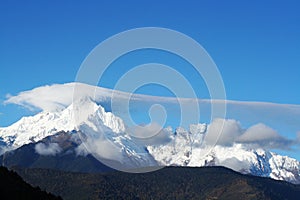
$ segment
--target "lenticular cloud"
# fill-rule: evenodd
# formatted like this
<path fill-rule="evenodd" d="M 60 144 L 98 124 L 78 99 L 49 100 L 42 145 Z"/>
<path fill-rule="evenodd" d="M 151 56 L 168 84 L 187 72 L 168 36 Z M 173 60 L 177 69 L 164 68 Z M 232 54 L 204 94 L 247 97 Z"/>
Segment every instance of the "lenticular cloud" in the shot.
<path fill-rule="evenodd" d="M 192 114 L 194 108 L 188 106 L 191 101 L 199 103 L 201 117 L 198 122 L 202 122 L 210 123 L 212 119 L 210 117 L 212 104 L 217 104 L 224 103 L 224 100 L 204 99 L 194 99 L 167 97 L 160 97 L 136 94 L 132 94 L 80 83 L 67 83 L 65 84 L 56 84 L 38 87 L 31 90 L 21 92 L 16 95 L 12 95 L 8 96 L 4 103 L 7 104 L 15 104 L 23 106 L 32 110 L 45 111 L 50 111 L 62 109 L 72 104 L 74 87 L 78 84 L 81 90 L 80 93 L 83 96 L 88 96 L 107 110 L 110 111 L 110 102 L 113 96 L 115 102 L 122 104 L 122 101 L 130 96 L 131 106 L 131 115 L 142 119 L 144 116 L 148 115 L 148 110 L 144 109 L 154 104 L 162 104 L 168 112 L 168 118 L 164 127 L 171 126 L 175 128 L 180 124 L 176 124 L 177 120 L 180 116 L 180 109 L 178 109 L 179 102 L 187 108 Z M 292 138 L 300 128 L 300 105 L 270 103 L 266 102 L 250 102 L 226 100 L 227 109 L 226 118 L 235 119 L 244 125 L 249 126 L 261 123 L 265 124 L 280 132 L 285 131 L 292 134 Z M 245 135 L 240 137 L 238 141 L 243 142 L 251 140 L 253 142 L 260 143 L 264 140 L 253 132 L 259 132 L 263 127 L 259 125 L 249 130 Z M 114 114 L 122 118 L 126 124 L 132 125 L 126 118 L 122 106 L 116 106 L 114 110 Z M 282 139 L 273 132 L 269 130 L 268 135 L 274 138 L 278 141 Z M 229 135 L 227 139 L 223 138 L 223 142 L 230 144 L 233 136 Z M 232 123 L 228 129 L 236 129 Z M 188 124 L 182 124 L 184 126 L 197 122 L 193 121 Z M 230 131 L 236 133 L 235 130 Z"/>

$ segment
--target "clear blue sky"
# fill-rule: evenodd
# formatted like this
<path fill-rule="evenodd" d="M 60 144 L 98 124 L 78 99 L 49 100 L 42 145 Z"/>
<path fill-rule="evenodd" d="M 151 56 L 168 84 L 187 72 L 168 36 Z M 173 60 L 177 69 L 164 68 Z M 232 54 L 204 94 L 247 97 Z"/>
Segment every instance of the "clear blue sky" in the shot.
<path fill-rule="evenodd" d="M 72 82 L 82 61 L 97 44 L 116 33 L 137 27 L 154 26 L 169 28 L 179 31 L 195 39 L 205 48 L 217 64 L 224 80 L 228 99 L 252 101 L 263 101 L 292 104 L 300 104 L 299 86 L 300 82 L 300 3 L 296 1 L 184 1 L 126 1 L 72 1 L 10 1 L 2 0 L 0 6 L 0 100 L 4 100 L 7 93 L 15 95 L 19 92 L 46 84 Z M 124 60 L 120 59 L 117 64 L 124 65 L 140 64 L 149 61 L 155 61 L 177 66 L 184 65 L 183 61 L 176 61 L 177 57 L 170 60 L 168 55 L 150 52 L 150 56 L 145 58 L 143 53 L 134 55 Z M 12 105 L 0 106 L 0 126 L 9 124 L 26 111 Z M 102 86 L 111 87 L 109 77 Z M 199 92 L 200 97 L 205 98 L 208 94 Z M 186 72 L 187 76 L 192 76 L 192 72 Z M 168 93 L 159 92 L 160 96 Z M 133 59 L 135 55 L 137 59 Z"/>

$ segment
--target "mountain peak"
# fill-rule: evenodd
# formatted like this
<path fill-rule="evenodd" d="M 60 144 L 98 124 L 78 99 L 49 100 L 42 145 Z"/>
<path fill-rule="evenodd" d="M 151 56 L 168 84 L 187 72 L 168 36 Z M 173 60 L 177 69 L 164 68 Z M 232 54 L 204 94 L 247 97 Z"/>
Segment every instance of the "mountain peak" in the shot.
<path fill-rule="evenodd" d="M 18 121 L 10 126 L 0 129 L 0 138 L 1 142 L 5 144 L 5 146 L 9 147 L 13 149 L 29 143 L 38 141 L 46 137 L 54 134 L 60 131 L 71 131 L 78 128 L 82 123 L 86 123 L 92 126 L 96 126 L 93 124 L 96 118 L 97 119 L 103 122 L 103 125 L 109 128 L 116 133 L 125 132 L 125 126 L 122 119 L 116 116 L 109 112 L 105 112 L 104 108 L 102 106 L 98 105 L 89 97 L 85 97 L 73 103 L 63 110 L 51 112 L 47 111 L 43 111 L 33 116 L 23 117 Z"/>
<path fill-rule="evenodd" d="M 117 167 L 131 167 L 152 166 L 156 165 L 165 166 L 175 165 L 180 166 L 197 166 L 218 165 L 225 166 L 240 172 L 263 176 L 281 180 L 286 180 L 295 183 L 300 183 L 300 163 L 296 160 L 285 156 L 281 156 L 262 149 L 253 149 L 243 144 L 236 143 L 231 146 L 224 146 L 220 145 L 212 146 L 207 145 L 204 141 L 207 129 L 207 124 L 191 124 L 188 131 L 181 127 L 177 128 L 174 135 L 171 128 L 167 128 L 163 138 L 168 137 L 168 141 L 160 144 L 154 144 L 146 146 L 144 143 L 138 143 L 136 140 L 126 133 L 126 126 L 121 118 L 110 112 L 106 112 L 104 108 L 96 103 L 90 97 L 85 97 L 75 101 L 69 106 L 63 110 L 52 112 L 42 112 L 30 117 L 24 117 L 19 121 L 8 127 L 0 129 L 0 147 L 5 151 L 17 148 L 26 144 L 37 142 L 60 131 L 68 132 L 75 130 L 87 136 L 92 136 L 87 142 L 88 152 L 97 158 L 111 159 L 118 162 Z"/>

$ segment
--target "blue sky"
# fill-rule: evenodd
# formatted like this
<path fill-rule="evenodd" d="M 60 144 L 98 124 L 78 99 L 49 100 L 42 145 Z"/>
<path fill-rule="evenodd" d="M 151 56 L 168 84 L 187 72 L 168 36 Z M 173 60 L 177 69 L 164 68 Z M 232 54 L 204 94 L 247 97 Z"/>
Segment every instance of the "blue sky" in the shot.
<path fill-rule="evenodd" d="M 111 36 L 125 30 L 140 27 L 164 27 L 179 31 L 193 38 L 205 48 L 217 65 L 223 78 L 226 89 L 227 98 L 232 100 L 253 101 L 262 101 L 289 104 L 300 104 L 299 86 L 300 64 L 300 16 L 299 12 L 300 4 L 296 1 L 232 1 L 192 1 L 188 2 L 178 1 L 129 1 L 125 4 L 121 1 L 0 1 L 0 101 L 5 100 L 7 94 L 15 95 L 19 92 L 47 84 L 73 82 L 83 60 L 96 45 Z M 201 98 L 209 98 L 208 93 L 202 80 L 196 77 L 186 62 L 171 54 L 149 50 L 133 53 L 116 61 L 112 70 L 108 72 L 100 86 L 112 88 L 114 83 L 123 72 L 135 65 L 150 62 L 164 63 L 172 66 L 188 77 L 192 84 L 198 86 L 197 95 Z M 14 105 L 0 105 L 0 126 L 9 125 L 23 115 L 29 115 L 31 112 Z M 137 92 L 148 94 L 172 96 L 170 92 L 156 86 L 147 86 Z"/>
<path fill-rule="evenodd" d="M 73 81 L 81 62 L 96 45 L 110 36 L 128 29 L 147 26 L 154 26 L 170 28 L 185 33 L 199 42 L 208 52 L 216 63 L 223 77 L 227 91 L 228 99 L 264 101 L 299 104 L 300 98 L 297 91 L 299 83 L 300 65 L 299 53 L 300 47 L 300 16 L 299 12 L 300 4 L 296 1 L 256 1 L 228 1 L 224 2 L 210 1 L 192 1 L 188 3 L 173 2 L 147 1 L 149 2 L 130 1 L 126 4 L 113 1 L 90 1 L 86 2 L 80 1 L 1 1 L 0 12 L 1 27 L 0 36 L 0 64 L 1 68 L 0 79 L 1 88 L 0 93 L 2 99 L 8 93 L 14 94 L 18 92 L 46 84 L 69 82 Z M 162 62 L 167 59 L 162 58 Z"/>

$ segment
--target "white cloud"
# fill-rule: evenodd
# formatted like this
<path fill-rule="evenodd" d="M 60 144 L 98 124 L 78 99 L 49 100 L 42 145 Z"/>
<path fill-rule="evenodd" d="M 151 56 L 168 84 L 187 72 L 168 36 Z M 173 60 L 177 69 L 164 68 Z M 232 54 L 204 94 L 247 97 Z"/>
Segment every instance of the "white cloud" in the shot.
<path fill-rule="evenodd" d="M 261 123 L 259 123 L 247 129 L 243 135 L 239 137 L 239 141 L 242 142 L 256 142 L 273 139 L 279 139 L 281 138 L 279 134 L 273 129 Z"/>
<path fill-rule="evenodd" d="M 144 126 L 142 125 L 132 127 L 130 130 L 127 130 L 131 133 L 129 134 L 137 138 L 147 138 L 152 137 L 156 135 L 161 131 L 164 129 L 158 124 L 156 123 L 152 123 Z"/>
<path fill-rule="evenodd" d="M 51 156 L 55 156 L 55 155 L 60 153 L 62 150 L 58 144 L 56 143 L 51 143 L 47 144 L 41 143 L 39 143 L 35 145 L 35 150 L 38 154 L 46 156 L 51 155 Z"/>
<path fill-rule="evenodd" d="M 86 147 L 87 145 L 90 153 L 91 151 L 96 157 L 101 159 L 101 160 L 105 159 L 109 160 L 113 160 L 121 162 L 123 161 L 122 153 L 121 149 L 114 144 L 110 141 L 106 139 L 102 138 L 94 139 L 88 139 L 85 143 Z"/>
<path fill-rule="evenodd" d="M 230 158 L 229 158 L 222 161 L 217 161 L 217 165 L 219 165 L 232 169 L 236 171 L 242 171 L 250 168 L 251 163 L 246 160 L 242 161 L 241 161 L 234 157 Z"/>
<path fill-rule="evenodd" d="M 86 148 L 82 142 L 78 147 L 75 148 L 76 157 L 77 156 L 87 156 L 89 153 L 87 149 Z"/>
<path fill-rule="evenodd" d="M 300 105 L 270 103 L 266 102 L 250 102 L 242 101 L 222 100 L 200 99 L 192 99 L 184 98 L 184 99 L 169 97 L 160 97 L 135 94 L 132 95 L 128 93 L 79 83 L 68 83 L 64 84 L 56 84 L 38 87 L 31 90 L 21 92 L 14 96 L 9 95 L 4 102 L 6 105 L 10 103 L 20 105 L 32 109 L 47 110 L 49 111 L 59 109 L 68 106 L 72 103 L 73 98 L 85 96 L 91 97 L 92 99 L 101 104 L 107 104 L 113 96 L 115 101 L 121 102 L 130 96 L 130 100 L 134 102 L 138 108 L 133 109 L 138 111 L 140 107 L 145 107 L 145 105 L 160 104 L 171 108 L 180 101 L 182 105 L 187 107 L 191 112 L 196 111 L 194 107 L 191 108 L 187 105 L 191 105 L 195 101 L 199 103 L 201 114 L 203 118 L 207 115 L 209 117 L 211 106 L 210 104 L 219 105 L 225 102 L 227 106 L 227 118 L 236 119 L 240 121 L 248 120 L 249 123 L 270 122 L 293 125 L 296 125 L 299 131 L 300 117 Z M 121 106 L 116 108 L 116 112 L 121 112 L 120 110 L 125 109 Z M 74 93 L 74 88 L 76 92 Z"/>
<path fill-rule="evenodd" d="M 266 124 L 259 123 L 247 129 L 244 134 L 237 138 L 237 142 L 242 143 L 250 144 L 265 148 L 269 148 L 273 149 L 277 148 L 282 149 L 288 149 L 293 145 L 294 145 L 297 139 L 293 140 L 288 139 L 282 136 L 275 130 L 265 125 Z"/>
<path fill-rule="evenodd" d="M 231 146 L 235 143 L 241 143 L 249 145 L 253 147 L 257 147 L 267 149 L 291 149 L 294 145 L 298 145 L 300 141 L 300 132 L 295 139 L 289 139 L 281 135 L 275 130 L 261 123 L 256 124 L 246 129 L 242 129 L 241 125 L 238 121 L 231 119 L 215 119 L 212 123 L 208 125 L 208 129 L 204 140 L 206 144 L 211 145 Z M 216 138 L 218 138 L 217 142 L 215 145 Z"/>
<path fill-rule="evenodd" d="M 36 109 L 49 111 L 59 109 L 68 106 L 72 103 L 74 97 L 81 96 L 88 96 L 98 102 L 106 105 L 110 101 L 113 95 L 115 101 L 121 102 L 130 96 L 130 100 L 134 102 L 137 108 L 133 109 L 138 111 L 140 107 L 145 107 L 145 105 L 160 104 L 171 108 L 180 101 L 185 106 L 192 112 L 195 111 L 195 107 L 189 108 L 189 105 L 193 102 L 198 101 L 200 107 L 202 118 L 206 117 L 210 118 L 210 114 L 211 104 L 218 105 L 224 103 L 224 100 L 186 99 L 181 99 L 169 97 L 159 97 L 135 94 L 132 95 L 128 93 L 88 85 L 80 83 L 67 83 L 65 84 L 56 84 L 48 86 L 43 86 L 35 88 L 31 90 L 21 92 L 14 96 L 8 96 L 5 102 L 6 104 L 11 103 L 20 105 L 28 108 L 32 110 Z M 226 100 L 227 108 L 227 118 L 236 119 L 240 121 L 246 121 L 251 124 L 262 122 L 268 124 L 271 122 L 276 123 L 279 125 L 284 124 L 295 126 L 299 129 L 300 119 L 300 105 L 279 104 L 264 102 L 251 102 Z M 121 114 L 122 106 L 116 108 L 117 114 Z M 76 92 L 74 96 L 74 87 Z M 173 109 L 165 109 L 169 111 Z"/>
<path fill-rule="evenodd" d="M 55 85 L 48 86 L 48 85 L 35 88 L 31 90 L 27 91 L 20 92 L 18 95 L 14 96 L 9 95 L 7 99 L 4 103 L 9 104 L 7 103 L 11 103 L 23 106 L 31 110 L 37 109 L 51 111 L 62 108 L 66 106 L 71 104 L 72 100 L 72 96 L 73 92 L 70 84 L 53 84 Z"/>
<path fill-rule="evenodd" d="M 127 130 L 126 132 L 134 138 L 137 143 L 140 143 L 146 146 L 151 145 L 159 145 L 164 144 L 170 141 L 170 135 L 173 133 L 168 129 L 163 127 L 156 123 L 152 123 L 145 126 L 134 126 L 128 129 Z"/>
<path fill-rule="evenodd" d="M 109 110 L 110 101 L 113 95 L 116 100 L 120 102 L 128 98 L 128 93 L 97 87 L 79 83 L 68 83 L 64 84 L 56 84 L 48 86 L 43 86 L 22 92 L 14 96 L 8 95 L 5 104 L 11 103 L 20 105 L 28 108 L 32 110 L 45 110 L 50 111 L 60 109 L 69 106 L 72 102 L 74 95 L 74 88 L 76 88 L 76 93 L 80 95 L 87 96 L 92 98 Z M 275 128 L 279 128 L 293 134 L 299 129 L 300 119 L 300 105 L 279 104 L 264 102 L 247 102 L 226 100 L 227 108 L 226 118 L 237 119 L 244 124 L 255 124 L 262 123 L 270 125 Z M 234 120 L 216 120 L 211 123 L 209 133 L 205 140 L 209 143 L 213 141 L 213 138 L 218 136 L 218 126 L 224 125 L 221 135 L 219 139 L 219 144 L 224 145 L 230 145 L 235 142 L 254 144 L 263 146 L 264 144 L 268 148 L 281 148 L 285 145 L 289 146 L 295 144 L 296 141 L 287 139 L 281 136 L 275 131 L 268 128 L 262 125 L 258 125 L 251 128 L 244 133 L 241 129 L 240 124 Z M 166 97 L 159 97 L 135 94 L 131 97 L 134 112 L 140 112 L 141 108 L 143 109 L 149 105 L 156 104 L 160 104 L 165 106 L 167 111 L 171 111 L 167 113 L 167 117 L 177 116 L 181 113 L 172 112 L 174 105 L 180 101 L 185 105 L 189 105 L 193 102 L 198 102 L 201 110 L 201 119 L 210 119 L 210 112 L 211 104 L 218 105 L 224 103 L 224 100 L 187 99 L 182 99 Z M 123 113 L 123 105 L 121 102 L 120 106 L 115 108 L 114 114 L 124 119 L 126 123 L 130 123 L 126 119 L 128 113 Z M 195 108 L 187 106 L 189 113 L 193 113 Z M 136 128 L 135 133 L 138 134 L 142 133 Z"/>
<path fill-rule="evenodd" d="M 207 133 L 205 137 L 205 142 L 210 145 L 214 145 L 216 138 L 218 138 L 217 143 L 218 145 L 227 146 L 231 146 L 236 139 L 242 132 L 240 124 L 238 121 L 231 119 L 225 120 L 227 119 L 215 119 L 208 127 Z"/>
<path fill-rule="evenodd" d="M 110 129 L 103 130 L 99 130 L 92 127 L 91 127 L 85 123 L 80 125 L 79 129 L 81 130 L 81 133 L 86 140 L 84 142 L 84 148 L 86 148 L 86 150 L 97 158 L 103 161 L 103 159 L 117 161 L 123 163 L 122 148 L 114 143 L 113 143 L 108 139 L 105 137 L 108 136 L 112 133 Z M 105 135 L 100 133 L 104 132 L 103 131 L 107 134 Z M 78 149 L 81 150 L 83 149 Z"/>

